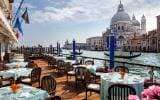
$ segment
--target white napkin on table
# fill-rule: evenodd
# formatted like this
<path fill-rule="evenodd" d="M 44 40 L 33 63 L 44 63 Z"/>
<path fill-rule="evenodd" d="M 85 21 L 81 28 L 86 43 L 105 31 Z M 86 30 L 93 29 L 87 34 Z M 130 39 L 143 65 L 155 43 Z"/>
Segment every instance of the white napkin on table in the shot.
<path fill-rule="evenodd" d="M 19 97 L 27 97 L 31 94 L 28 92 L 23 92 L 25 93 L 21 93 Z"/>

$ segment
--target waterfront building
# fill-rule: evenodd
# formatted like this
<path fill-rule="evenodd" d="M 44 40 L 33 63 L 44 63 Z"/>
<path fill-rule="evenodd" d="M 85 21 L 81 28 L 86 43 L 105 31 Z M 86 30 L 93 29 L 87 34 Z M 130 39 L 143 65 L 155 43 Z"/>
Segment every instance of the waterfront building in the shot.
<path fill-rule="evenodd" d="M 13 15 L 12 10 L 12 2 L 13 4 L 14 0 L 0 0 L 0 60 L 3 61 L 7 56 L 9 52 L 10 54 L 10 49 L 12 44 L 17 41 L 17 39 L 15 33 L 13 32 L 13 28 L 11 26 L 11 20 L 13 16 L 11 15 Z"/>
<path fill-rule="evenodd" d="M 150 31 L 147 33 L 142 35 L 138 34 L 135 33 L 134 36 L 128 37 L 126 41 L 126 43 L 124 47 L 124 51 L 130 51 L 145 52 L 160 52 L 160 41 L 159 43 L 160 39 L 160 16 L 157 16 L 157 29 L 153 29 L 155 30 Z"/>
<path fill-rule="evenodd" d="M 157 52 L 160 52 L 160 15 L 158 16 L 157 17 Z"/>
<path fill-rule="evenodd" d="M 102 33 L 102 46 L 103 50 L 109 50 L 109 41 L 110 29 L 108 29 Z"/>
<path fill-rule="evenodd" d="M 141 34 L 145 34 L 146 32 L 146 19 L 144 15 L 143 15 L 141 19 L 141 23 L 137 20 L 134 14 L 133 13 L 132 20 L 130 17 L 128 13 L 126 12 L 125 11 L 122 3 L 120 1 L 120 5 L 119 3 L 118 8 L 116 14 L 112 17 L 110 25 L 110 29 L 112 29 L 115 35 L 116 41 L 116 47 L 120 49 L 123 47 L 126 41 L 126 38 L 134 35 L 134 33 Z"/>
<path fill-rule="evenodd" d="M 86 39 L 86 43 L 88 51 L 89 50 L 102 50 L 103 49 L 102 44 L 102 37 L 100 36 L 96 36 L 98 37 L 91 37 Z"/>
<path fill-rule="evenodd" d="M 86 47 L 86 43 L 76 43 L 76 48 L 77 50 L 82 49 L 86 49 L 87 45 Z M 66 40 L 64 45 L 63 48 L 66 49 L 72 49 L 73 46 L 71 42 L 70 44 L 68 40 Z"/>

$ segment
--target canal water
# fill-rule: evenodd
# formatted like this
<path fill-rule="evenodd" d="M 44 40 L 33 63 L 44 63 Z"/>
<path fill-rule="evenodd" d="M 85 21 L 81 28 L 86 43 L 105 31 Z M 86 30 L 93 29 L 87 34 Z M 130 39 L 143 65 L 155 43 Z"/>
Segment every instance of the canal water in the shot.
<path fill-rule="evenodd" d="M 135 58 L 129 59 L 116 58 L 115 60 L 119 61 L 123 61 L 136 63 L 150 65 L 160 66 L 160 53 L 142 53 L 141 56 Z M 109 59 L 109 57 L 105 55 L 104 56 L 104 52 L 107 52 L 105 51 L 92 51 L 80 50 L 83 52 L 82 56 L 93 57 L 107 59 Z M 70 50 L 63 50 L 63 53 L 66 53 L 68 54 L 72 51 Z M 129 52 L 125 52 L 126 55 L 128 53 L 129 56 Z M 108 50 L 107 53 L 109 53 Z"/>
<path fill-rule="evenodd" d="M 141 56 L 135 58 L 129 59 L 115 58 L 115 60 L 120 61 L 130 62 L 135 63 L 149 65 L 160 66 L 160 53 L 141 53 Z M 133 74 L 139 75 L 143 77 L 146 77 L 147 80 L 150 76 L 150 69 L 145 67 L 134 65 L 129 65 L 125 64 L 125 66 L 126 66 L 130 69 L 130 73 Z M 84 53 L 80 56 L 92 57 L 97 58 L 109 59 L 109 57 L 103 54 L 106 52 L 106 53 L 110 53 L 107 51 L 92 51 L 80 50 Z M 160 71 L 158 70 L 154 70 L 154 79 L 158 80 L 160 83 Z M 104 65 L 104 61 L 100 60 L 102 61 L 98 60 L 96 61 L 95 59 L 94 62 L 95 63 L 98 65 L 102 65 L 102 66 Z M 66 54 L 70 54 L 71 50 L 63 50 L 63 53 Z M 124 52 L 121 54 L 128 54 L 129 56 L 129 52 Z M 115 66 L 119 65 L 123 65 L 121 64 L 115 63 Z M 105 64 L 109 66 L 109 62 L 108 62 Z M 117 50 L 116 53 L 117 55 Z M 120 53 L 119 51 L 118 53 Z"/>

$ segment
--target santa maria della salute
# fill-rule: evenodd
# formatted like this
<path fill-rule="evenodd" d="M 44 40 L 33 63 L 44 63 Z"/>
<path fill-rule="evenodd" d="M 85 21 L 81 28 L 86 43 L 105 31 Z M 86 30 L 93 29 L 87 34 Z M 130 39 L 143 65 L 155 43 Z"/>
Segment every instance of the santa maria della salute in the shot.
<path fill-rule="evenodd" d="M 119 6 L 118 4 L 118 9 L 114 16 L 112 17 L 110 25 L 110 29 L 114 32 L 116 40 L 116 47 L 119 48 L 123 47 L 124 43 L 125 45 L 126 39 L 126 38 L 134 36 L 134 34 L 141 35 L 141 34 L 145 34 L 146 32 L 146 19 L 144 15 L 142 15 L 141 22 L 139 22 L 136 18 L 134 14 L 133 13 L 132 20 L 128 13 L 126 12 L 125 12 L 123 4 L 122 5 L 121 0 Z"/>

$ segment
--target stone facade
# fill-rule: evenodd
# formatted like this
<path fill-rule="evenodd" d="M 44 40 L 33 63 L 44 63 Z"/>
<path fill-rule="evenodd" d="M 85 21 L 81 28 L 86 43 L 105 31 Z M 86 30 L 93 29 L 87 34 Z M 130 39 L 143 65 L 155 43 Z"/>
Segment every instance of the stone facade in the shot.
<path fill-rule="evenodd" d="M 91 37 L 86 40 L 87 48 L 89 50 L 103 50 L 102 43 L 102 37 L 98 36 L 96 37 Z"/>
<path fill-rule="evenodd" d="M 149 31 L 148 34 L 138 35 L 135 34 L 133 37 L 128 38 L 126 43 L 124 47 L 124 51 L 128 51 L 141 52 L 157 52 L 157 31 L 155 30 L 151 30 L 153 31 Z"/>
<path fill-rule="evenodd" d="M 14 32 L 13 33 L 13 28 L 11 26 L 11 19 L 13 18 L 12 14 L 13 16 L 12 11 L 12 3 L 15 1 L 13 0 L 0 0 L 0 60 L 2 61 L 4 60 L 4 56 L 8 53 L 10 52 L 11 45 L 16 41 L 17 41 L 17 39 Z"/>
<path fill-rule="evenodd" d="M 79 49 L 86 49 L 87 48 L 86 43 L 76 43 L 76 47 L 77 51 Z M 72 49 L 73 45 L 72 47 L 72 43 L 68 43 L 70 42 L 67 40 L 66 41 L 63 48 L 66 49 Z"/>
<path fill-rule="evenodd" d="M 112 17 L 110 25 L 110 29 L 113 30 L 114 34 L 115 34 L 116 44 L 116 48 L 118 49 L 122 49 L 125 43 L 126 43 L 126 39 L 129 37 L 134 35 L 134 33 L 141 34 L 145 34 L 146 32 L 146 19 L 144 15 L 143 15 L 141 19 L 141 23 L 137 20 L 134 14 L 133 15 L 131 20 L 130 16 L 125 11 L 122 3 L 120 1 L 119 7 L 118 5 L 118 9 L 114 16 Z"/>
<path fill-rule="evenodd" d="M 109 41 L 110 29 L 107 29 L 106 31 L 102 33 L 102 44 L 103 50 L 109 50 Z"/>
<path fill-rule="evenodd" d="M 160 52 L 160 16 L 157 16 L 157 29 L 150 31 L 148 33 L 141 35 L 136 35 L 136 32 L 135 35 L 132 37 L 130 37 L 128 38 L 124 48 L 125 51 L 130 51 L 145 52 Z"/>

